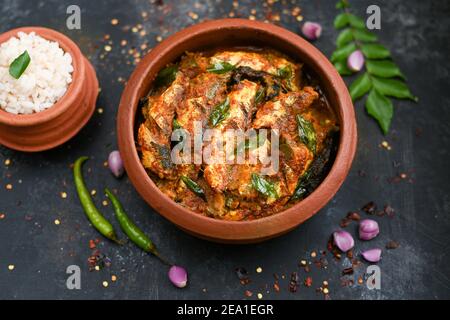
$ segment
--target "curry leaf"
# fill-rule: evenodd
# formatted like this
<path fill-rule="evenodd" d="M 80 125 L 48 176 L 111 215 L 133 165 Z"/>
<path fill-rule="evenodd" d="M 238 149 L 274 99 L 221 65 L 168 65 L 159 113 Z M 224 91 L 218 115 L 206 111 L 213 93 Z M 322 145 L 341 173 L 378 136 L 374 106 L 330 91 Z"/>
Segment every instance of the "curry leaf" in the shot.
<path fill-rule="evenodd" d="M 398 66 L 393 63 L 392 61 L 388 60 L 367 60 L 366 63 L 366 67 L 369 73 L 376 76 L 384 78 L 389 78 L 397 76 L 403 79 L 405 79 L 404 75 L 403 75 Z"/>
<path fill-rule="evenodd" d="M 355 43 L 351 42 L 353 43 L 348 43 L 348 44 L 340 48 L 339 48 L 335 51 L 333 53 L 331 57 L 331 61 L 334 62 L 347 59 L 347 58 L 351 53 L 357 49 Z"/>
<path fill-rule="evenodd" d="M 364 74 L 360 76 L 350 85 L 349 90 L 351 96 L 354 101 L 358 99 L 368 92 L 371 89 L 372 85 L 370 78 L 367 73 L 364 73 Z"/>
<path fill-rule="evenodd" d="M 252 173 L 251 177 L 252 183 L 253 188 L 262 194 L 269 198 L 276 199 L 278 198 L 278 194 L 276 190 L 275 185 L 271 182 L 266 180 L 257 174 L 256 173 Z"/>
<path fill-rule="evenodd" d="M 337 2 L 336 5 L 336 9 L 340 9 L 347 8 L 349 6 L 348 1 L 349 0 L 341 0 Z"/>
<path fill-rule="evenodd" d="M 182 127 L 180 123 L 179 123 L 177 119 L 174 118 L 173 121 L 173 130 L 182 129 Z"/>
<path fill-rule="evenodd" d="M 379 92 L 384 95 L 402 99 L 410 99 L 418 102 L 418 98 L 412 95 L 412 94 L 404 82 L 399 80 L 393 79 L 382 79 L 372 76 L 372 80 L 374 88 Z"/>
<path fill-rule="evenodd" d="M 207 68 L 207 71 L 211 73 L 222 74 L 226 73 L 235 69 L 235 66 L 227 62 L 223 61 L 219 61 L 217 62 L 216 62 Z"/>
<path fill-rule="evenodd" d="M 365 42 L 373 42 L 377 41 L 377 36 L 374 34 L 364 29 L 355 29 L 353 33 L 354 38 L 357 40 Z"/>
<path fill-rule="evenodd" d="M 334 63 L 335 68 L 336 68 L 340 75 L 350 75 L 354 73 L 348 68 L 348 67 L 345 60 L 343 62 L 342 60 Z"/>
<path fill-rule="evenodd" d="M 369 115 L 376 119 L 380 126 L 384 134 L 388 134 L 389 128 L 393 114 L 393 106 L 391 101 L 375 89 L 372 89 L 367 98 L 366 103 L 366 109 Z"/>
<path fill-rule="evenodd" d="M 290 66 L 286 66 L 277 70 L 277 74 L 280 78 L 284 79 L 288 79 L 292 77 L 292 70 Z"/>
<path fill-rule="evenodd" d="M 336 44 L 337 48 L 341 48 L 342 47 L 346 44 L 353 40 L 353 37 L 352 30 L 348 28 L 340 32 L 336 40 Z"/>
<path fill-rule="evenodd" d="M 369 59 L 382 59 L 386 58 L 390 56 L 390 53 L 388 49 L 387 49 L 383 46 L 379 44 L 364 44 L 360 47 L 364 55 Z"/>
<path fill-rule="evenodd" d="M 309 121 L 304 118 L 300 115 L 297 115 L 297 124 L 299 137 L 301 142 L 307 146 L 314 155 L 316 152 L 316 133 L 313 124 Z"/>
<path fill-rule="evenodd" d="M 175 65 L 171 65 L 162 69 L 158 74 L 155 79 L 155 86 L 157 87 L 170 85 L 175 79 L 178 71 L 178 67 Z"/>
<path fill-rule="evenodd" d="M 348 20 L 351 26 L 358 29 L 364 29 L 366 28 L 364 20 L 362 19 L 361 18 L 349 13 L 347 13 L 348 17 Z"/>
<path fill-rule="evenodd" d="M 306 171 L 299 179 L 296 187 L 290 199 L 290 201 L 294 201 L 299 200 L 304 198 L 308 191 L 307 187 L 307 183 L 309 179 L 310 175 L 310 171 Z"/>
<path fill-rule="evenodd" d="M 201 198 L 206 201 L 206 196 L 204 190 L 194 181 L 188 177 L 184 176 L 181 176 L 181 179 L 188 188 L 195 194 Z"/>
<path fill-rule="evenodd" d="M 211 113 L 209 117 L 209 122 L 212 127 L 215 127 L 227 117 L 230 105 L 230 101 L 228 97 L 227 96 L 226 100 L 219 104 L 215 106 Z"/>
<path fill-rule="evenodd" d="M 255 100 L 255 105 L 259 105 L 259 103 L 260 103 L 264 100 L 266 92 L 264 87 L 260 87 L 257 91 L 255 95 L 254 102 Z"/>
<path fill-rule="evenodd" d="M 349 19 L 347 14 L 346 13 L 342 13 L 337 16 L 336 17 L 334 21 L 334 26 L 336 29 L 340 29 L 349 24 Z"/>
<path fill-rule="evenodd" d="M 28 66 L 31 60 L 29 55 L 27 51 L 26 50 L 14 60 L 9 67 L 9 74 L 16 79 L 19 79 Z"/>

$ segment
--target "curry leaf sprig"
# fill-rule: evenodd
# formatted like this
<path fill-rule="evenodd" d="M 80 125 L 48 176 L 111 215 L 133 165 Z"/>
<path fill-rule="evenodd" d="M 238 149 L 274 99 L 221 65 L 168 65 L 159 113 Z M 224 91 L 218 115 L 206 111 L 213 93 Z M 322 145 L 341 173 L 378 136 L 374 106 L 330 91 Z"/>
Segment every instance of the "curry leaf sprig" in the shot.
<path fill-rule="evenodd" d="M 366 110 L 370 116 L 376 119 L 384 134 L 388 133 L 394 111 L 392 102 L 388 97 L 403 99 L 410 99 L 417 102 L 418 98 L 413 95 L 408 88 L 405 82 L 405 77 L 402 73 L 397 65 L 391 59 L 390 51 L 385 47 L 379 43 L 376 35 L 366 29 L 364 20 L 350 12 L 348 0 L 339 0 L 335 8 L 343 10 L 334 20 L 334 27 L 341 31 L 336 40 L 336 50 L 332 53 L 331 60 L 340 74 L 344 76 L 353 74 L 353 71 L 348 68 L 347 64 L 347 60 L 351 54 L 357 50 L 361 51 L 364 57 L 364 72 L 355 79 L 349 88 L 353 102 L 368 94 L 365 104 Z"/>

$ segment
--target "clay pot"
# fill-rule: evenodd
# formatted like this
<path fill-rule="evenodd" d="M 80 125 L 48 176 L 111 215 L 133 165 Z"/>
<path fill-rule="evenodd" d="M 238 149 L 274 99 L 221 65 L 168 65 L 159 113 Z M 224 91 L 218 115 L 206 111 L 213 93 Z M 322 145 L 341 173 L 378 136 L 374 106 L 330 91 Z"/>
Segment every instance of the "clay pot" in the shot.
<path fill-rule="evenodd" d="M 72 56 L 73 71 L 72 76 L 73 81 L 69 86 L 64 96 L 57 101 L 52 107 L 43 111 L 27 115 L 15 115 L 0 109 L 0 144 L 16 150 L 33 152 L 47 150 L 62 144 L 74 136 L 87 122 L 93 114 L 98 93 L 98 81 L 93 67 L 83 55 L 75 43 L 63 34 L 50 29 L 39 27 L 23 27 L 6 32 L 0 35 L 0 43 L 3 43 L 21 31 L 25 33 L 34 32 L 38 35 L 49 40 L 58 42 L 61 48 Z"/>
<path fill-rule="evenodd" d="M 288 232 L 309 218 L 324 206 L 335 194 L 348 174 L 356 150 L 357 134 L 353 105 L 346 86 L 342 79 L 329 60 L 312 45 L 297 35 L 285 29 L 266 23 L 237 19 L 223 19 L 198 24 L 178 32 L 162 42 L 143 58 L 130 78 L 122 95 L 117 121 L 119 147 L 128 176 L 140 195 L 159 213 L 184 230 L 196 236 L 214 241 L 232 243 L 248 243 L 262 241 Z M 135 122 L 139 99 L 147 94 L 158 71 L 181 56 L 187 51 L 197 51 L 215 47 L 237 46 L 238 45 L 271 47 L 290 56 L 298 61 L 304 62 L 318 77 L 331 106 L 336 110 L 340 124 L 340 143 L 338 153 L 331 170 L 319 187 L 306 198 L 291 208 L 271 216 L 251 221 L 224 221 L 203 216 L 177 204 L 158 189 L 141 164 L 135 145 Z"/>

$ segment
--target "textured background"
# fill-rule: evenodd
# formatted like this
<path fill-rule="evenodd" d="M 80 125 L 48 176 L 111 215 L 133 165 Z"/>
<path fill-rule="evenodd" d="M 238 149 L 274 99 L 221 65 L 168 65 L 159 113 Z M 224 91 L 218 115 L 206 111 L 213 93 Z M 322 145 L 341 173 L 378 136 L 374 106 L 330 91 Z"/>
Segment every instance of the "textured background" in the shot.
<path fill-rule="evenodd" d="M 233 8 L 231 1 L 155 1 L 45 1 L 3 0 L 0 9 L 0 32 L 26 25 L 42 25 L 61 31 L 77 42 L 96 68 L 102 90 L 97 105 L 105 111 L 95 114 L 87 126 L 71 141 L 51 151 L 34 154 L 17 153 L 0 146 L 0 212 L 6 215 L 0 222 L 0 298 L 129 299 L 242 299 L 246 289 L 264 294 L 264 298 L 303 299 L 323 299 L 323 295 L 315 292 L 323 280 L 329 280 L 331 299 L 365 299 L 450 298 L 450 252 L 448 246 L 450 239 L 449 136 L 450 102 L 448 57 L 450 53 L 450 45 L 448 40 L 450 5 L 449 1 L 376 1 L 382 10 L 382 30 L 377 33 L 407 77 L 410 88 L 421 100 L 418 104 L 405 101 L 395 101 L 395 115 L 389 135 L 383 137 L 375 122 L 367 116 L 362 103 L 355 104 L 359 133 L 358 151 L 349 177 L 332 201 L 314 217 L 287 235 L 261 244 L 242 246 L 219 245 L 196 239 L 184 233 L 154 212 L 139 197 L 127 179 L 115 180 L 103 165 L 110 151 L 116 149 L 115 116 L 123 84 L 134 68 L 127 50 L 148 43 L 149 48 L 155 45 L 157 35 L 163 37 L 201 20 L 226 17 Z M 394 218 L 377 218 L 381 227 L 381 235 L 370 244 L 362 244 L 358 247 L 383 246 L 390 240 L 399 241 L 400 248 L 386 252 L 380 264 L 382 272 L 382 290 L 370 291 L 364 286 L 340 287 L 340 277 L 346 261 L 337 262 L 330 258 L 328 269 L 320 270 L 313 266 L 311 273 L 314 282 L 311 288 L 300 287 L 297 293 L 287 291 L 288 279 L 280 280 L 281 291 L 276 294 L 272 288 L 273 273 L 290 275 L 291 271 L 298 271 L 302 280 L 307 275 L 297 267 L 299 260 L 311 252 L 324 249 L 329 236 L 348 211 L 357 209 L 373 199 L 380 206 L 388 203 L 397 210 Z M 130 244 L 122 248 L 106 242 L 99 243 L 99 249 L 111 259 L 113 265 L 98 272 L 88 272 L 87 259 L 91 252 L 87 243 L 99 236 L 88 224 L 79 204 L 72 182 L 70 164 L 81 154 L 92 157 L 87 166 L 93 170 L 87 179 L 88 186 L 97 190 L 96 201 L 99 206 L 104 198 L 100 191 L 105 185 L 118 189 L 120 197 L 129 213 L 144 230 L 150 234 L 162 252 L 188 269 L 190 273 L 190 286 L 183 290 L 176 290 L 167 280 L 165 267 Z M 320 21 L 324 27 L 323 36 L 314 44 L 329 57 L 337 34 L 331 25 L 335 14 L 334 1 L 278 1 L 271 7 L 273 14 L 281 13 L 279 24 L 297 33 L 301 24 L 288 12 L 296 6 L 300 6 L 305 20 Z M 258 1 L 240 1 L 235 16 L 248 17 L 254 8 L 256 18 L 262 21 L 269 10 Z M 77 3 L 82 9 L 82 29 L 77 31 L 66 30 L 65 23 L 67 5 Z M 65 286 L 67 265 L 78 264 L 82 269 L 82 289 L 70 291 Z M 247 286 L 241 286 L 233 271 L 239 265 L 250 271 L 252 282 Z M 363 15 L 367 6 L 374 1 L 352 1 L 353 12 Z M 146 32 L 145 37 L 122 28 L 140 23 Z M 111 274 L 118 275 L 118 281 L 103 289 L 101 281 L 110 279 Z M 109 34 L 112 41 L 112 52 L 105 53 L 105 34 Z M 389 183 L 389 179 L 405 172 L 408 178 L 396 183 Z M 390 152 L 378 146 L 385 138 L 393 148 Z M 112 218 L 112 207 L 101 208 Z M 112 26 L 110 22 L 114 18 L 119 19 L 119 26 Z M 192 11 L 199 15 L 197 21 L 188 15 Z M 119 42 L 127 38 L 128 45 L 122 48 Z M 60 197 L 61 191 L 68 192 L 67 200 Z M 264 268 L 260 275 L 254 271 L 257 266 Z M 7 158 L 13 162 L 8 167 L 3 164 Z M 9 192 L 5 187 L 8 182 L 14 186 Z M 10 263 L 15 265 L 15 271 L 7 270 Z M 55 219 L 61 219 L 61 225 L 54 225 Z M 142 11 L 149 13 L 146 19 L 141 16 Z"/>

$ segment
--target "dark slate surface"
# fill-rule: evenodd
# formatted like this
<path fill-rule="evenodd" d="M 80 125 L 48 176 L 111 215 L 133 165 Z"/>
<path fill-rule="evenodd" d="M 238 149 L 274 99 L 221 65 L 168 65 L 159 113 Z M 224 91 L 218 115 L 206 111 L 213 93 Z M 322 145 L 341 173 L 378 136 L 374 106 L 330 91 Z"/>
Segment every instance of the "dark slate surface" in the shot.
<path fill-rule="evenodd" d="M 447 1 L 377 1 L 382 10 L 382 30 L 377 34 L 391 50 L 394 58 L 408 78 L 411 89 L 421 99 L 418 104 L 405 101 L 395 101 L 395 116 L 390 134 L 384 138 L 373 120 L 367 116 L 361 102 L 355 105 L 359 129 L 358 151 L 350 175 L 334 199 L 314 217 L 287 235 L 261 244 L 241 246 L 220 245 L 196 239 L 184 233 L 154 212 L 139 197 L 127 179 L 115 180 L 103 165 L 108 153 L 116 148 L 115 116 L 123 85 L 118 81 L 119 77 L 127 79 L 134 67 L 125 63 L 130 59 L 119 51 L 120 39 L 128 39 L 128 48 L 148 41 L 150 47 L 155 45 L 157 35 L 166 36 L 195 22 L 186 14 L 190 11 L 198 13 L 200 19 L 225 17 L 232 8 L 231 1 L 202 1 L 196 8 L 193 1 L 180 2 L 158 1 L 167 5 L 162 7 L 147 1 L 45 1 L 3 0 L 0 9 L 0 32 L 26 25 L 43 25 L 62 31 L 76 41 L 95 66 L 102 89 L 97 105 L 105 110 L 103 114 L 97 113 L 75 139 L 54 150 L 36 154 L 25 154 L 0 147 L 0 209 L 6 216 L 0 223 L 0 298 L 115 299 L 243 299 L 245 289 L 264 294 L 264 298 L 301 299 L 324 299 L 313 290 L 325 279 L 329 281 L 331 299 L 367 299 L 450 298 L 449 262 L 450 200 L 448 159 L 450 102 L 448 57 L 450 53 L 448 37 L 450 5 Z M 281 293 L 272 292 L 273 273 L 288 275 L 297 270 L 302 280 L 307 275 L 297 267 L 298 260 L 314 250 L 324 249 L 328 238 L 346 212 L 357 209 L 372 199 L 382 206 L 388 202 L 397 210 L 394 218 L 378 218 L 382 231 L 380 236 L 371 243 L 358 244 L 358 249 L 384 245 L 388 240 L 398 240 L 400 248 L 385 253 L 380 265 L 382 273 L 382 287 L 380 291 L 370 291 L 364 286 L 340 287 L 340 274 L 345 264 L 329 258 L 329 267 L 324 271 L 312 266 L 313 287 L 308 289 L 302 286 L 296 294 L 287 291 L 288 280 L 280 280 Z M 111 267 L 98 272 L 88 272 L 87 259 L 91 252 L 87 242 L 99 236 L 88 224 L 79 205 L 72 182 L 70 164 L 80 155 L 90 155 L 88 185 L 98 190 L 96 200 L 100 207 L 104 198 L 100 191 L 105 186 L 119 189 L 119 195 L 130 214 L 154 240 L 162 252 L 186 267 L 190 273 L 190 286 L 184 290 L 177 290 L 167 280 L 165 266 L 130 245 L 121 248 L 104 241 L 98 247 L 113 261 Z M 335 14 L 334 1 L 300 1 L 305 20 L 320 21 L 324 28 L 323 36 L 316 44 L 327 56 L 332 52 L 336 31 L 331 27 Z M 75 2 L 82 8 L 82 31 L 70 31 L 65 28 L 66 6 Z M 67 265 L 78 264 L 82 270 L 82 289 L 69 291 L 65 286 Z M 238 13 L 246 18 L 255 7 L 258 20 L 263 18 L 264 10 L 258 2 L 240 1 Z M 251 274 L 252 283 L 246 287 L 240 285 L 234 272 L 236 266 L 246 267 Z M 147 33 L 146 37 L 120 30 L 122 26 L 142 23 Z M 288 15 L 282 15 L 280 25 L 298 33 L 300 24 Z M 114 40 L 113 50 L 102 59 L 105 33 Z M 354 11 L 363 14 L 371 1 L 354 1 Z M 106 289 L 100 284 L 114 273 L 120 279 Z M 409 178 L 397 183 L 389 183 L 388 179 L 406 172 Z M 288 2 L 273 5 L 273 12 L 296 6 Z M 392 145 L 391 152 L 378 146 L 385 139 Z M 110 24 L 111 18 L 118 18 L 121 25 L 114 27 Z M 144 22 L 140 11 L 147 11 L 150 17 Z M 110 218 L 113 212 L 109 206 L 103 209 Z M 10 167 L 3 166 L 4 159 L 12 159 Z M 6 183 L 13 183 L 13 191 L 5 190 Z M 68 192 L 67 200 L 60 197 L 60 191 Z M 254 271 L 259 265 L 264 269 L 260 275 Z M 8 264 L 15 264 L 14 272 L 8 271 Z M 59 227 L 53 223 L 56 218 L 61 220 Z M 172 10 L 163 16 L 164 7 Z"/>

